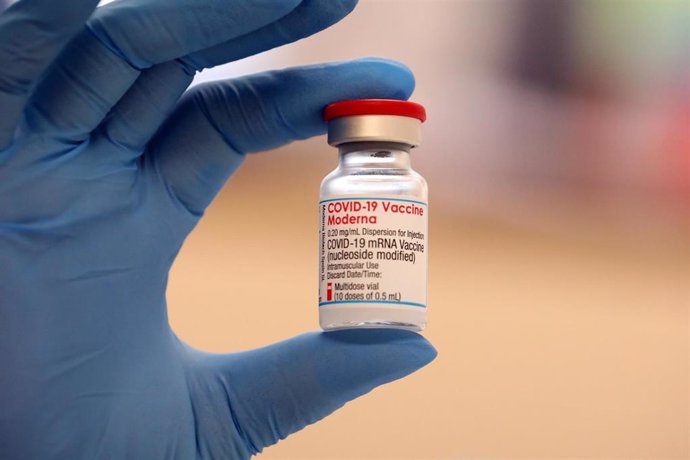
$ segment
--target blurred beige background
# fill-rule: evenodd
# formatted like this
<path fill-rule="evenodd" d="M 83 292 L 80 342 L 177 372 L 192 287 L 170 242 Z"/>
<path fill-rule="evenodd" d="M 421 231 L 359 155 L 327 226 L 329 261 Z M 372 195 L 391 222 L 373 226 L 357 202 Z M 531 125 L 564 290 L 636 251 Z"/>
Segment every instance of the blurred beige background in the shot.
<path fill-rule="evenodd" d="M 398 59 L 413 68 L 419 85 L 413 99 L 426 105 L 429 113 L 424 144 L 414 154 L 415 168 L 429 180 L 431 193 L 430 326 L 424 333 L 440 351 L 437 360 L 409 378 L 381 387 L 319 423 L 264 451 L 266 459 L 641 458 L 690 458 L 690 66 L 690 3 L 683 1 L 446 0 L 363 1 L 349 18 L 315 38 L 202 73 L 198 81 L 293 65 L 374 55 Z M 252 157 L 224 189 L 184 247 L 171 274 L 169 292 L 170 322 L 180 336 L 199 348 L 221 352 L 253 348 L 318 328 L 316 300 L 318 186 L 322 177 L 336 165 L 337 153 L 321 137 Z M 291 243 L 275 238 L 276 227 L 267 220 L 279 202 L 280 229 Z"/>

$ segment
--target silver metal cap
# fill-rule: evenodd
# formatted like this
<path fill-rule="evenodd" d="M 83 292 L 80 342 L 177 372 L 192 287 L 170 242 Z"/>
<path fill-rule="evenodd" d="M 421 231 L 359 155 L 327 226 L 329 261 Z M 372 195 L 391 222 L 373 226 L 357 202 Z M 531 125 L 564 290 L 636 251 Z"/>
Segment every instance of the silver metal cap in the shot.
<path fill-rule="evenodd" d="M 416 118 L 396 115 L 373 115 L 367 114 L 338 117 L 328 121 L 328 143 L 334 146 L 351 142 L 381 141 L 405 143 L 415 147 L 421 144 L 421 127 L 422 121 Z"/>

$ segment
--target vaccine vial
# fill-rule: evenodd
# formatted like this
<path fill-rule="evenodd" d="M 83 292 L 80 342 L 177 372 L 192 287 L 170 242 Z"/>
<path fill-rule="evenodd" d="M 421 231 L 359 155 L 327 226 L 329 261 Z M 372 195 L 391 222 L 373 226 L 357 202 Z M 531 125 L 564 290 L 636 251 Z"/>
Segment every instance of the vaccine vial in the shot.
<path fill-rule="evenodd" d="M 426 327 L 427 318 L 428 193 L 426 180 L 411 168 L 410 151 L 421 143 L 421 125 L 426 119 L 425 109 L 419 104 L 407 101 L 369 99 L 341 101 L 327 106 L 323 115 L 328 124 L 328 143 L 339 149 L 339 165 L 321 181 L 319 215 L 319 315 L 321 328 L 327 331 L 352 328 L 398 328 L 418 331 Z"/>

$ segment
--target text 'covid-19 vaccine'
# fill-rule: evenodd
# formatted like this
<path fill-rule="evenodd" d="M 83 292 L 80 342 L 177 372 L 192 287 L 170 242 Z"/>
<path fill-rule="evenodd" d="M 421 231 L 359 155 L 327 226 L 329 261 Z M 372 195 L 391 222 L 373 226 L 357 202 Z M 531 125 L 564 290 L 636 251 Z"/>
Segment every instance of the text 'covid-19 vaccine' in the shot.
<path fill-rule="evenodd" d="M 421 105 L 408 101 L 368 99 L 337 102 L 326 107 L 324 117 L 328 123 L 328 144 L 338 147 L 340 160 L 336 169 L 326 176 L 321 185 L 319 209 L 319 299 L 320 326 L 325 330 L 356 328 L 398 328 L 421 331 L 427 324 L 428 194 L 426 180 L 411 168 L 410 151 L 421 143 L 421 125 L 426 119 L 425 109 Z"/>

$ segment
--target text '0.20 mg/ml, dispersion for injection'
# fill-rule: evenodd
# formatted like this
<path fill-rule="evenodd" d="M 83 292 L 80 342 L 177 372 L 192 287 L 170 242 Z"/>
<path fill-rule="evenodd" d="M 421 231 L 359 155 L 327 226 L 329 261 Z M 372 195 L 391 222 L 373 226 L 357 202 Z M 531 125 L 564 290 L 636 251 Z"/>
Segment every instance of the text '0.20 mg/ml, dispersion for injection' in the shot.
<path fill-rule="evenodd" d="M 406 101 L 372 99 L 343 101 L 326 106 L 324 117 L 328 123 L 328 144 L 338 147 L 340 160 L 337 168 L 325 177 L 321 185 L 319 210 L 319 316 L 322 329 L 329 330 L 352 328 L 398 328 L 421 331 L 426 325 L 427 317 L 428 192 L 426 181 L 411 168 L 410 151 L 421 143 L 421 123 L 427 118 L 422 105 Z"/>

